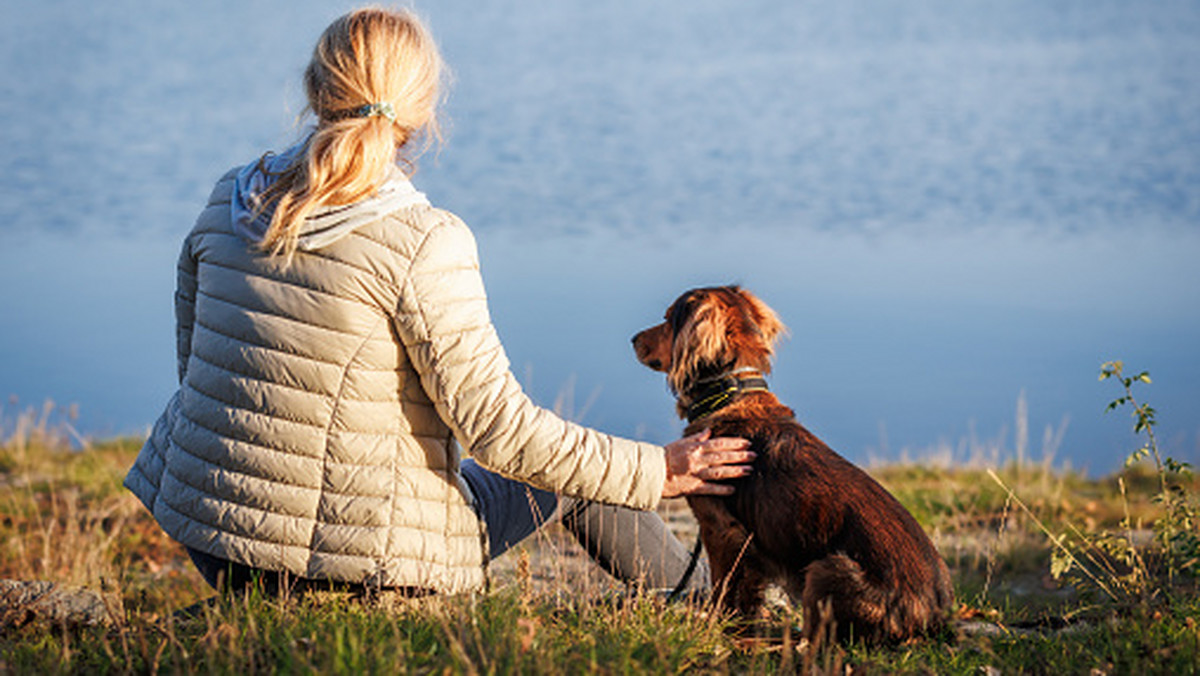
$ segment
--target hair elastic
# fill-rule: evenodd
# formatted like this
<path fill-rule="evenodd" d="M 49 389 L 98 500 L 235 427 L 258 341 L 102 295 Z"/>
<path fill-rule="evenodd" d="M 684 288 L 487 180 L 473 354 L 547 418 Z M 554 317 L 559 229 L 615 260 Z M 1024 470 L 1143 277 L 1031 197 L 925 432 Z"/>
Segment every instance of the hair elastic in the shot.
<path fill-rule="evenodd" d="M 381 116 L 387 118 L 390 122 L 395 123 L 397 118 L 394 108 L 390 102 L 382 101 L 368 104 L 354 110 L 354 115 L 358 117 L 363 117 L 367 118 L 375 116 Z"/>

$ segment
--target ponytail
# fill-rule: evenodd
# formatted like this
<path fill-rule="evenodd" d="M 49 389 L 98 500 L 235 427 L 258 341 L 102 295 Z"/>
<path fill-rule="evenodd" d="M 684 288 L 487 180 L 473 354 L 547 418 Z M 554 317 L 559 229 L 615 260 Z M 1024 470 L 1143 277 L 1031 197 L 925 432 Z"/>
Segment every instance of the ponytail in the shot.
<path fill-rule="evenodd" d="M 263 209 L 275 208 L 260 247 L 275 254 L 293 255 L 304 219 L 321 206 L 350 204 L 371 195 L 386 178 L 389 167 L 400 161 L 409 176 L 415 169 L 415 157 L 440 137 L 437 115 L 443 67 L 436 45 L 422 23 L 410 12 L 368 8 L 349 13 L 332 23 L 319 39 L 304 76 L 308 107 L 317 119 L 317 126 L 297 160 L 264 192 Z"/>

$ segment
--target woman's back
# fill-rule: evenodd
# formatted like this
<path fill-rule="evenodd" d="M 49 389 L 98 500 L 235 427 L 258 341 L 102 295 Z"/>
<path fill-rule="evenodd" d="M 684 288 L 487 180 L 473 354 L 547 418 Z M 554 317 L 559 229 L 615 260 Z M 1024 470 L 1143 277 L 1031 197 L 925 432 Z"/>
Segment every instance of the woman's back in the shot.
<path fill-rule="evenodd" d="M 186 243 L 179 267 L 183 374 L 172 433 L 162 440 L 172 470 L 163 475 L 155 510 L 167 531 L 187 545 L 221 557 L 272 570 L 288 570 L 303 577 L 351 580 L 377 579 L 380 584 L 422 587 L 448 591 L 476 587 L 481 581 L 482 533 L 457 470 L 458 452 L 449 428 L 441 421 L 397 337 L 396 321 L 403 321 L 401 293 L 413 260 L 431 228 L 457 219 L 422 203 L 363 225 L 316 251 L 298 254 L 289 261 L 265 253 L 233 232 L 229 218 L 232 174 L 219 182 Z M 471 340 L 463 334 L 438 340 Z"/>

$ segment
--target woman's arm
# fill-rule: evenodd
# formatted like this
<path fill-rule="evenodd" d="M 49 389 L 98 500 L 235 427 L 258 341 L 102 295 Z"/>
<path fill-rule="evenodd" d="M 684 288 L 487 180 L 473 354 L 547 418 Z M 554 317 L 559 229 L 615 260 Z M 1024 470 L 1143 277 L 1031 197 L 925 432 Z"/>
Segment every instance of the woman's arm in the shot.
<path fill-rule="evenodd" d="M 415 255 L 404 287 L 396 325 L 426 392 L 462 446 L 484 467 L 545 489 L 592 500 L 641 508 L 653 508 L 662 496 L 667 477 L 667 465 L 662 447 L 621 439 L 566 421 L 530 401 L 510 371 L 509 363 L 490 320 L 473 236 L 462 222 L 450 216 L 432 229 Z"/>

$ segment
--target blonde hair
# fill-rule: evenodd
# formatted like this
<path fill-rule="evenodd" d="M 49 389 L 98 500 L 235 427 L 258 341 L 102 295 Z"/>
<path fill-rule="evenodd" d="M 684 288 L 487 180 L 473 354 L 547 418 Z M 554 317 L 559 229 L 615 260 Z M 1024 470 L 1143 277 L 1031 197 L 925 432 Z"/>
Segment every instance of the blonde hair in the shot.
<path fill-rule="evenodd" d="M 318 122 L 305 150 L 264 194 L 261 209 L 275 208 L 261 245 L 264 250 L 289 256 L 296 250 L 300 227 L 307 216 L 320 206 L 350 204 L 371 194 L 381 185 L 389 166 L 402 161 L 409 176 L 415 169 L 415 159 L 432 141 L 440 139 L 437 112 L 442 88 L 443 64 L 434 40 L 420 20 L 410 11 L 373 8 L 358 9 L 334 21 L 320 36 L 303 77 L 310 111 Z M 390 106 L 387 115 L 377 113 Z"/>

